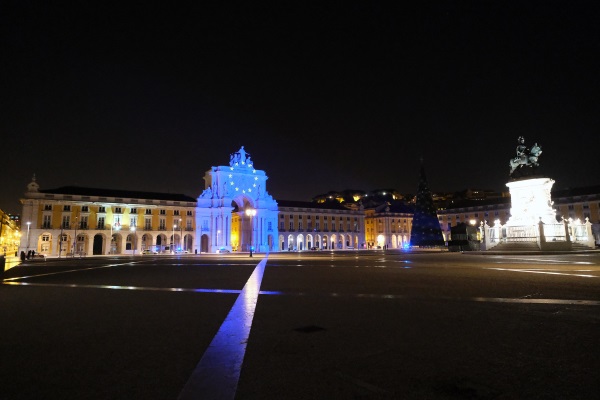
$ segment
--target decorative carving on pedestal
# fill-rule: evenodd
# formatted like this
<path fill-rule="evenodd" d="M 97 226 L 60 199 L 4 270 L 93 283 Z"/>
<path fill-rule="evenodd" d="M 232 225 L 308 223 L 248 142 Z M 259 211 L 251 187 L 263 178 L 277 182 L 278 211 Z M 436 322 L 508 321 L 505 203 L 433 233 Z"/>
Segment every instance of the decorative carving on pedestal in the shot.
<path fill-rule="evenodd" d="M 507 183 L 511 197 L 511 207 L 510 212 L 511 216 L 507 222 L 507 225 L 536 225 L 540 220 L 547 224 L 557 224 L 555 209 L 552 208 L 553 202 L 551 199 L 551 188 L 555 181 L 549 178 L 535 178 L 531 179 L 519 180 Z"/>

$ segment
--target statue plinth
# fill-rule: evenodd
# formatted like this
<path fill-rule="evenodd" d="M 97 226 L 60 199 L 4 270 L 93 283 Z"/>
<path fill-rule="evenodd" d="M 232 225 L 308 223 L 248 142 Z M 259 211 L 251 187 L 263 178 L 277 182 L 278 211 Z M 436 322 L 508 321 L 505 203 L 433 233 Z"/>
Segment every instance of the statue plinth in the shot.
<path fill-rule="evenodd" d="M 546 224 L 557 224 L 556 211 L 552 208 L 553 202 L 551 199 L 551 189 L 555 181 L 549 178 L 534 178 L 530 179 L 515 180 L 506 184 L 509 189 L 511 197 L 511 202 L 510 217 L 506 224 L 510 226 L 521 226 L 538 224 L 540 220 Z"/>

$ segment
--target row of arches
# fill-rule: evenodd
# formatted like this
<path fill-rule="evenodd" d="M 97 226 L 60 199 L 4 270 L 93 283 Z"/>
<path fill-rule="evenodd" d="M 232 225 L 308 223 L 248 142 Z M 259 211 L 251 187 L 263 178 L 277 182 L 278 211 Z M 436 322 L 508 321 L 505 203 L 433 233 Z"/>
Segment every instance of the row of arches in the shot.
<path fill-rule="evenodd" d="M 346 235 L 340 234 L 341 235 L 303 234 L 298 234 L 296 235 L 290 234 L 286 236 L 282 235 L 279 235 L 280 251 L 298 251 L 315 249 L 313 250 L 339 250 L 364 248 L 364 243 L 358 243 L 359 236 L 350 234 Z"/>
<path fill-rule="evenodd" d="M 398 235 L 393 234 L 388 237 L 385 235 L 377 235 L 375 242 L 367 242 L 367 249 L 381 249 L 385 248 L 398 249 L 404 249 L 410 247 L 410 237 L 408 234 L 404 234 Z"/>
<path fill-rule="evenodd" d="M 186 233 L 182 236 L 176 232 L 170 235 L 163 233 L 156 234 L 131 232 L 127 233 L 119 232 L 111 235 L 104 233 L 89 233 L 84 231 L 78 232 L 76 236 L 68 231 L 55 236 L 50 232 L 44 232 L 31 240 L 29 250 L 33 250 L 37 253 L 49 256 L 95 255 L 124 254 L 134 254 L 148 250 L 154 253 L 194 252 L 194 234 Z"/>
<path fill-rule="evenodd" d="M 134 254 L 149 251 L 153 253 L 205 252 L 209 251 L 209 238 L 206 234 L 201 236 L 198 249 L 194 245 L 194 234 L 186 233 L 182 236 L 177 232 L 173 234 L 160 233 L 155 235 L 148 233 L 121 232 L 113 233 L 112 237 L 105 233 L 90 233 L 85 231 L 77 234 L 76 241 L 72 233 L 63 233 L 60 241 L 61 235 L 54 235 L 49 232 L 44 232 L 32 241 L 29 249 L 48 256 L 93 255 L 107 255 Z M 345 235 L 299 234 L 295 235 L 291 234 L 287 235 L 279 234 L 279 251 L 325 250 L 340 250 L 368 248 L 367 244 L 358 242 L 360 236 L 351 234 Z M 268 251 L 273 248 L 269 238 L 269 245 L 254 245 L 257 251 Z M 393 237 L 391 248 L 401 247 L 404 239 Z M 234 249 L 244 251 L 244 248 Z"/>

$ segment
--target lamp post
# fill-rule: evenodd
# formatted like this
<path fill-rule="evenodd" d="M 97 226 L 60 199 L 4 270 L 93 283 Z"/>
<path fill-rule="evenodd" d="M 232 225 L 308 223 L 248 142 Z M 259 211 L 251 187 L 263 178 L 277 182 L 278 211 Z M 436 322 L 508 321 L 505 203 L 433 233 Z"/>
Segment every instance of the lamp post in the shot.
<path fill-rule="evenodd" d="M 114 223 L 109 227 L 111 227 L 110 242 L 110 254 L 114 254 L 114 252 L 116 249 L 116 244 L 113 248 L 114 237 L 113 236 L 113 227 Z M 115 228 L 116 231 L 120 230 L 120 225 L 116 225 Z"/>
<path fill-rule="evenodd" d="M 58 257 L 61 258 L 62 251 L 63 235 L 63 224 L 61 223 L 60 227 L 60 231 L 59 248 L 59 252 Z"/>
<path fill-rule="evenodd" d="M 77 250 L 77 226 L 78 220 L 76 216 L 76 221 L 74 227 L 74 238 L 72 254 L 73 258 L 75 257 L 75 254 Z"/>
<path fill-rule="evenodd" d="M 175 230 L 177 227 L 178 226 L 174 224 L 173 227 L 172 239 L 171 246 L 171 253 L 174 254 L 175 237 L 174 234 Z"/>
<path fill-rule="evenodd" d="M 183 228 L 182 221 L 183 220 L 179 219 L 180 237 L 180 244 L 182 252 L 184 250 L 185 250 L 183 242 Z"/>
<path fill-rule="evenodd" d="M 27 224 L 27 241 L 26 252 L 28 255 L 30 243 L 30 228 L 31 222 L 28 221 Z"/>
<path fill-rule="evenodd" d="M 252 241 L 253 233 L 253 218 L 256 214 L 256 210 L 254 209 L 246 209 L 245 214 L 250 217 L 251 232 L 250 239 L 250 251 L 249 256 L 252 257 L 253 255 Z"/>

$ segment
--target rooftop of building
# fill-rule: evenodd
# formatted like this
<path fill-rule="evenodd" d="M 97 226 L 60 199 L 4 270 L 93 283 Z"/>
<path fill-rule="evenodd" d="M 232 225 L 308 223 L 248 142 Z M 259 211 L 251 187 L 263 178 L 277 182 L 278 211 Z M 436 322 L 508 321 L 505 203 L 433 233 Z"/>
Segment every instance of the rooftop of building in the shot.
<path fill-rule="evenodd" d="M 191 197 L 183 194 L 152 192 L 107 189 L 73 186 L 65 186 L 53 189 L 40 189 L 39 193 L 55 194 L 81 196 L 90 196 L 112 198 L 143 199 L 164 200 L 186 202 L 196 202 L 196 198 Z"/>

